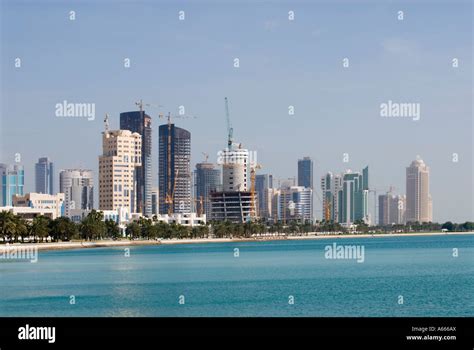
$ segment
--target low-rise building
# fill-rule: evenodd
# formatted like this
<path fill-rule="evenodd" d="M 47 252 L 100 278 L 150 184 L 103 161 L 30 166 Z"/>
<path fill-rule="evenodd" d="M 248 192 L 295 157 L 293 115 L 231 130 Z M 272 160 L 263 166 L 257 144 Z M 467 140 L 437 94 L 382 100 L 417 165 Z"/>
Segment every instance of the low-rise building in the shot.
<path fill-rule="evenodd" d="M 65 214 L 65 205 L 64 207 L 65 195 L 62 193 L 58 193 L 54 195 L 49 194 L 37 193 L 32 192 L 24 195 L 16 195 L 12 197 L 12 201 L 13 207 L 28 207 L 34 209 L 49 209 L 53 210 L 54 214 L 53 220 L 54 218 L 66 215 Z"/>
<path fill-rule="evenodd" d="M 5 211 L 9 211 L 16 215 L 17 215 L 24 219 L 28 221 L 32 221 L 36 217 L 40 216 L 44 216 L 49 218 L 53 220 L 57 218 L 55 209 L 41 208 L 19 207 L 7 206 L 3 206 L 5 207 L 0 207 L 0 212 Z"/>

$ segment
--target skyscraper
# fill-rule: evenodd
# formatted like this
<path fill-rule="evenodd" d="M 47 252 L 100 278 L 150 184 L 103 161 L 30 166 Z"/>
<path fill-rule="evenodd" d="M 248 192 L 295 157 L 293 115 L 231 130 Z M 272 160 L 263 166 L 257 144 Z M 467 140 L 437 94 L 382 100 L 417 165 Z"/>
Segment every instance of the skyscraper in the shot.
<path fill-rule="evenodd" d="M 229 149 L 224 149 L 221 153 L 221 159 L 218 161 L 222 164 L 223 192 L 242 191 L 250 191 L 250 176 L 249 151 L 246 149 L 238 147 L 232 147 Z"/>
<path fill-rule="evenodd" d="M 405 217 L 405 203 L 406 201 L 405 196 L 397 195 L 393 194 L 391 190 L 388 193 L 378 196 L 379 215 L 378 224 L 382 225 L 403 224 Z"/>
<path fill-rule="evenodd" d="M 255 207 L 255 199 L 251 191 L 249 152 L 247 149 L 242 148 L 240 144 L 235 143 L 231 143 L 228 147 L 221 151 L 217 162 L 222 165 L 222 191 L 211 193 L 211 220 L 238 222 L 240 223 L 252 220 L 256 216 Z"/>
<path fill-rule="evenodd" d="M 291 221 L 304 222 L 311 221 L 313 209 L 312 206 L 312 188 L 301 186 L 293 186 L 289 188 L 280 188 L 278 195 L 278 219 L 284 223 L 287 223 Z"/>
<path fill-rule="evenodd" d="M 14 165 L 0 164 L 0 202 L 1 206 L 12 206 L 12 197 L 15 195 L 24 195 L 24 171 L 23 166 L 19 165 Z"/>
<path fill-rule="evenodd" d="M 78 209 L 91 210 L 94 206 L 93 200 L 94 192 L 93 173 L 91 170 L 77 169 L 66 169 L 60 171 L 59 177 L 60 179 L 60 193 L 65 194 L 65 215 L 70 217 L 71 210 Z"/>
<path fill-rule="evenodd" d="M 298 162 L 298 186 L 308 187 L 309 188 L 313 189 L 313 162 L 310 157 L 304 157 L 303 159 L 299 159 Z"/>
<path fill-rule="evenodd" d="M 141 166 L 137 167 L 137 179 L 136 208 L 136 212 L 142 213 L 147 216 L 151 216 L 152 212 L 152 138 L 151 117 L 144 112 L 146 111 L 133 111 L 120 114 L 120 129 L 135 132 L 141 135 L 142 143 L 141 158 Z"/>
<path fill-rule="evenodd" d="M 309 188 L 313 190 L 313 162 L 310 157 L 304 157 L 303 159 L 299 159 L 298 162 L 298 186 L 301 186 Z M 311 207 L 313 207 L 313 198 L 311 197 L 311 203 Z M 313 213 L 311 213 L 311 218 L 313 217 Z M 311 191 L 311 196 L 314 194 Z"/>
<path fill-rule="evenodd" d="M 406 168 L 406 222 L 432 222 L 432 201 L 429 189 L 429 168 L 419 157 L 411 163 L 409 167 Z"/>
<path fill-rule="evenodd" d="M 35 190 L 37 193 L 50 194 L 52 195 L 54 191 L 54 168 L 53 164 L 48 157 L 41 157 L 35 165 Z"/>
<path fill-rule="evenodd" d="M 99 210 L 117 210 L 121 208 L 126 208 L 131 213 L 136 212 L 135 204 L 136 202 L 136 168 L 141 166 L 141 151 L 142 147 L 140 134 L 125 130 L 121 130 L 109 131 L 107 130 L 103 132 L 102 143 L 103 153 L 99 158 Z"/>
<path fill-rule="evenodd" d="M 215 168 L 214 164 L 210 163 L 196 163 L 196 169 L 194 173 L 195 179 L 195 191 L 196 209 L 199 214 L 205 213 L 207 218 L 211 218 L 211 211 L 210 196 L 211 192 L 215 192 L 221 189 L 221 174 L 220 170 Z"/>
<path fill-rule="evenodd" d="M 322 219 L 328 222 L 339 222 L 339 205 L 338 201 L 339 197 L 338 194 L 342 189 L 342 176 L 337 174 L 333 175 L 330 171 L 327 174 L 321 177 L 322 201 L 322 205 L 323 215 Z"/>
<path fill-rule="evenodd" d="M 159 127 L 159 200 L 160 214 L 175 213 L 191 213 L 191 173 L 190 161 L 191 153 L 191 135 L 189 131 L 175 126 L 174 124 L 168 123 Z"/>
<path fill-rule="evenodd" d="M 157 187 L 154 187 L 152 191 L 152 215 L 158 215 L 159 213 L 159 191 Z"/>
<path fill-rule="evenodd" d="M 257 194 L 258 214 L 259 217 L 266 219 L 270 218 L 272 215 L 272 208 L 271 203 L 272 197 L 272 193 L 271 189 L 273 189 L 273 176 L 269 174 L 264 174 L 260 175 L 256 175 L 255 184 L 255 190 Z"/>
<path fill-rule="evenodd" d="M 348 225 L 352 224 L 359 219 L 369 223 L 368 208 L 369 183 L 368 176 L 368 167 L 363 169 L 362 173 L 348 171 L 343 175 L 342 182 L 342 188 L 338 193 L 338 202 L 339 222 Z"/>

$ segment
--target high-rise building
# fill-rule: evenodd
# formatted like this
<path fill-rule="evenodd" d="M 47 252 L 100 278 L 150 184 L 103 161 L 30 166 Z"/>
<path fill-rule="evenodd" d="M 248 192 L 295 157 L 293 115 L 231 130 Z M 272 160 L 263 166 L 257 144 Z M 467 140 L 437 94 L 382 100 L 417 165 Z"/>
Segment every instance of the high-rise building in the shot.
<path fill-rule="evenodd" d="M 280 188 L 278 196 L 278 217 L 280 221 L 287 223 L 291 221 L 306 222 L 312 220 L 312 214 L 313 210 L 312 205 L 312 188 L 301 186 L 293 186 L 289 188 Z"/>
<path fill-rule="evenodd" d="M 60 193 L 64 193 L 65 197 L 65 215 L 69 217 L 71 214 L 71 210 L 78 209 L 91 210 L 94 206 L 93 198 L 94 196 L 94 183 L 92 170 L 76 169 L 66 169 L 60 171 L 59 177 L 60 179 Z"/>
<path fill-rule="evenodd" d="M 141 166 L 137 167 L 136 171 L 137 175 L 136 210 L 137 213 L 141 213 L 147 216 L 151 216 L 152 212 L 152 136 L 151 117 L 142 110 L 122 113 L 120 115 L 120 129 L 135 132 L 141 135 L 142 142 L 141 159 Z"/>
<path fill-rule="evenodd" d="M 299 159 L 298 162 L 298 181 L 297 185 L 300 186 L 307 187 L 313 189 L 313 162 L 310 157 L 304 157 L 303 159 Z"/>
<path fill-rule="evenodd" d="M 118 210 L 122 208 L 128 209 L 130 213 L 136 212 L 135 204 L 136 202 L 136 168 L 141 166 L 141 135 L 127 130 L 121 130 L 109 131 L 107 130 L 102 133 L 102 141 L 103 153 L 99 158 L 99 210 Z"/>
<path fill-rule="evenodd" d="M 24 195 L 24 171 L 23 166 L 19 165 L 14 165 L 0 164 L 0 202 L 1 206 L 12 206 L 12 197 L 15 195 Z"/>
<path fill-rule="evenodd" d="M 159 191 L 157 187 L 154 187 L 152 191 L 152 215 L 158 215 L 159 213 Z"/>
<path fill-rule="evenodd" d="M 222 164 L 223 192 L 244 191 L 250 191 L 250 177 L 249 150 L 238 147 L 232 147 L 229 149 L 224 149 L 221 153 L 219 161 Z"/>
<path fill-rule="evenodd" d="M 268 219 L 272 217 L 272 198 L 273 180 L 273 176 L 269 174 L 263 174 L 261 175 L 256 175 L 255 180 L 255 189 L 257 196 L 258 216 L 264 219 Z"/>
<path fill-rule="evenodd" d="M 301 186 L 309 188 L 313 190 L 313 162 L 310 157 L 304 157 L 303 159 L 299 159 L 298 162 L 298 186 Z M 313 209 L 313 197 L 311 197 L 311 206 Z M 313 217 L 313 211 L 311 214 L 311 220 Z M 311 196 L 313 196 L 313 194 L 311 191 Z"/>
<path fill-rule="evenodd" d="M 378 224 L 381 225 L 404 224 L 405 216 L 405 203 L 406 201 L 405 196 L 400 195 L 396 195 L 390 191 L 378 197 L 379 215 Z"/>
<path fill-rule="evenodd" d="M 221 174 L 220 170 L 215 168 L 214 164 L 210 163 L 197 163 L 196 168 L 194 174 L 196 210 L 200 214 L 205 213 L 207 218 L 211 218 L 211 213 L 210 194 L 213 192 L 218 192 L 221 188 Z"/>
<path fill-rule="evenodd" d="M 328 222 L 339 222 L 339 205 L 338 201 L 339 197 L 338 194 L 342 189 L 342 176 L 337 174 L 333 175 L 330 171 L 327 174 L 321 177 L 322 201 L 322 208 L 323 212 L 322 219 Z"/>
<path fill-rule="evenodd" d="M 406 168 L 406 222 L 432 222 L 432 201 L 429 189 L 429 175 L 430 171 L 428 166 L 419 158 L 418 158 L 412 162 L 410 166 Z"/>
<path fill-rule="evenodd" d="M 211 193 L 211 220 L 215 220 L 237 222 L 245 222 L 253 219 L 255 212 L 255 199 L 250 190 L 250 174 L 249 151 L 232 142 L 229 147 L 220 152 L 217 163 L 222 164 L 222 191 Z"/>
<path fill-rule="evenodd" d="M 41 157 L 35 165 L 35 189 L 37 193 L 52 194 L 54 193 L 54 167 L 52 161 L 47 157 Z"/>
<path fill-rule="evenodd" d="M 159 200 L 160 214 L 175 213 L 190 213 L 192 208 L 191 201 L 191 169 L 190 165 L 191 151 L 191 136 L 190 132 L 184 129 L 177 127 L 172 123 L 159 126 Z"/>
<path fill-rule="evenodd" d="M 278 188 L 288 188 L 293 186 L 297 186 L 296 181 L 296 180 L 293 176 L 292 178 L 278 179 Z"/>
<path fill-rule="evenodd" d="M 369 224 L 368 203 L 369 192 L 368 171 L 368 167 L 363 169 L 362 173 L 347 171 L 342 178 L 342 188 L 338 193 L 338 201 L 339 223 L 347 225 L 353 224 L 356 220 L 362 220 Z"/>

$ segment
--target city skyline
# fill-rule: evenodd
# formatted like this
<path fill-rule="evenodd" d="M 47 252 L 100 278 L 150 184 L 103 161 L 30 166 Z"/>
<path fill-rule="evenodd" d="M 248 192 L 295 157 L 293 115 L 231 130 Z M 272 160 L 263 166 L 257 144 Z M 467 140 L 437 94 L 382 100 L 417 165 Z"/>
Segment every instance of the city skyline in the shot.
<path fill-rule="evenodd" d="M 405 166 L 419 154 L 431 168 L 430 184 L 435 222 L 472 220 L 473 207 L 471 78 L 472 62 L 469 4 L 436 4 L 428 11 L 418 4 L 402 4 L 407 19 L 400 23 L 395 16 L 401 4 L 384 3 L 368 12 L 364 4 L 347 4 L 347 13 L 338 12 L 328 4 L 300 4 L 292 6 L 296 15 L 294 23 L 287 22 L 288 5 L 267 7 L 262 3 L 251 12 L 243 5 L 234 5 L 233 11 L 218 6 L 205 12 L 193 4 L 185 4 L 186 21 L 178 21 L 179 4 L 147 4 L 135 13 L 127 3 L 120 10 L 114 6 L 74 4 L 78 19 L 70 23 L 68 17 L 69 5 L 59 4 L 42 17 L 42 9 L 4 2 L 1 6 L 5 13 L 3 28 L 5 36 L 1 70 L 5 82 L 2 92 L 0 162 L 13 164 L 17 153 L 21 155 L 21 163 L 25 168 L 25 189 L 30 193 L 34 187 L 34 162 L 45 155 L 54 160 L 56 169 L 85 168 L 94 170 L 94 183 L 98 183 L 97 156 L 100 152 L 100 136 L 103 116 L 107 111 L 111 116 L 112 129 L 119 127 L 119 113 L 130 110 L 141 97 L 147 103 L 165 105 L 160 108 L 146 107 L 153 121 L 153 154 L 157 155 L 159 112 L 178 112 L 180 105 L 198 118 L 178 121 L 177 125 L 194 134 L 191 158 L 191 168 L 202 158 L 201 152 L 208 152 L 214 164 L 218 153 L 225 145 L 224 96 L 229 96 L 231 118 L 238 138 L 248 150 L 256 150 L 264 172 L 282 178 L 296 176 L 295 160 L 309 155 L 314 160 L 314 176 L 316 180 L 329 171 L 340 172 L 370 165 L 372 186 L 380 188 L 396 187 L 399 194 L 405 192 Z M 378 105 L 388 101 L 421 102 L 421 117 L 419 121 L 380 117 Z M 54 115 L 55 105 L 65 100 L 75 103 L 95 103 L 95 119 L 79 118 L 59 118 Z M 440 36 L 424 29 L 423 24 L 432 21 L 451 21 L 455 17 L 457 22 Z M 120 25 L 134 16 L 141 16 L 140 24 L 123 32 Z M 29 36 L 19 38 L 20 28 L 36 26 Z M 157 20 L 164 24 L 160 34 L 153 30 L 153 23 Z M 225 34 L 212 30 L 217 26 L 236 29 Z M 157 164 L 153 158 L 153 186 L 157 185 Z M 149 46 L 155 36 L 160 43 L 160 50 Z M 80 37 L 86 50 L 79 52 L 75 46 Z M 330 24 L 336 15 L 346 26 Z M 367 31 L 367 24 L 379 26 L 379 32 Z M 349 68 L 343 69 L 342 61 L 347 56 L 350 60 Z M 145 47 L 144 54 L 136 54 L 135 45 Z M 128 57 L 132 63 L 129 69 L 124 68 L 123 61 Z M 459 68 L 452 68 L 453 57 L 459 58 Z M 39 36 L 50 36 L 51 42 L 38 41 Z M 22 59 L 21 69 L 14 66 L 17 56 Z M 240 58 L 240 69 L 233 66 L 235 57 Z M 56 74 L 49 76 L 47 67 L 54 67 Z M 103 42 L 109 43 L 110 50 L 101 50 Z M 294 106 L 294 116 L 288 113 L 289 105 Z M 93 56 L 83 55 L 88 50 L 93 50 Z M 113 14 L 113 21 L 103 13 Z M 321 218 L 321 211 L 316 211 L 316 218 Z M 315 198 L 314 208 L 321 207 Z M 350 160 L 343 162 L 346 152 Z M 321 196 L 318 185 L 314 191 Z M 35 42 L 42 42 L 43 50 Z M 51 133 L 55 138 L 45 139 Z"/>
<path fill-rule="evenodd" d="M 315 220 L 324 220 L 326 209 L 327 192 L 331 193 L 332 198 L 340 197 L 336 202 L 330 204 L 331 207 L 339 207 L 339 209 L 329 209 L 331 220 L 334 220 L 334 213 L 339 213 L 339 218 L 335 222 L 345 223 L 346 225 L 362 219 L 372 225 L 384 223 L 387 216 L 385 212 L 388 204 L 384 203 L 389 199 L 381 198 L 393 193 L 394 187 L 390 186 L 387 190 L 385 195 L 376 196 L 377 190 L 368 186 L 368 166 L 363 169 L 362 173 L 358 172 L 354 172 L 350 169 L 346 169 L 342 174 L 336 174 L 335 178 L 339 179 L 339 184 L 335 191 L 331 186 L 327 190 L 327 176 L 331 175 L 331 182 L 333 182 L 331 171 L 321 177 L 321 185 L 322 195 L 316 199 L 320 201 L 320 217 L 313 218 L 314 209 L 318 210 L 313 203 L 313 188 L 304 185 L 313 185 L 313 161 L 310 157 L 306 156 L 297 160 L 297 176 L 287 180 L 292 180 L 293 184 L 280 184 L 279 188 L 274 188 L 278 191 L 273 194 L 277 203 L 281 202 L 281 191 L 286 189 L 301 192 L 297 187 L 311 189 L 310 200 L 310 217 Z M 196 192 L 190 188 L 197 185 L 191 178 L 192 176 L 189 168 L 189 175 L 177 177 L 177 182 L 174 180 L 176 172 L 172 169 L 186 169 L 190 167 L 189 156 L 191 148 L 191 136 L 190 132 L 184 129 L 177 127 L 169 120 L 167 124 L 163 124 L 159 126 L 160 133 L 159 134 L 159 162 L 164 162 L 160 168 L 168 169 L 167 163 L 168 143 L 168 132 L 171 136 L 170 141 L 171 151 L 171 162 L 176 165 L 169 167 L 172 171 L 172 176 L 170 181 L 172 192 L 174 191 L 174 187 L 178 182 L 177 189 L 182 186 L 186 193 L 189 192 L 189 196 L 184 193 L 179 193 L 177 197 L 182 198 L 179 200 L 173 198 L 175 210 L 170 212 L 177 213 L 189 213 L 198 208 L 197 201 Z M 406 184 L 404 198 L 409 192 L 408 211 L 405 207 L 403 214 L 404 219 L 395 221 L 408 222 L 437 222 L 432 215 L 433 206 L 430 192 L 429 179 L 429 167 L 427 167 L 421 158 L 417 156 L 406 170 Z M 110 124 L 109 117 L 107 114 L 104 120 L 105 132 L 102 132 L 103 136 L 103 155 L 99 156 L 99 203 L 100 203 L 100 188 L 103 176 L 100 173 L 103 166 L 100 165 L 104 156 L 109 156 L 118 151 L 123 146 L 118 146 L 122 141 L 115 142 L 109 145 L 106 135 L 112 135 L 120 137 L 129 137 L 136 135 L 134 138 L 139 137 L 139 143 L 140 150 L 138 163 L 133 166 L 133 182 L 136 187 L 131 193 L 129 209 L 129 213 L 140 213 L 138 205 L 138 184 L 143 173 L 139 171 L 143 158 L 141 152 L 143 152 L 141 133 L 136 132 L 134 133 L 126 129 L 120 129 L 113 131 L 109 130 Z M 246 182 L 251 178 L 245 179 L 242 177 L 242 182 L 235 187 L 234 182 L 226 184 L 226 177 L 230 177 L 232 182 L 236 174 L 233 170 L 230 174 L 225 175 L 228 168 L 228 160 L 237 161 L 234 166 L 242 166 L 244 163 L 251 162 L 248 158 L 251 151 L 245 149 L 241 149 L 242 144 L 234 143 L 230 149 L 226 148 L 222 151 L 217 152 L 217 163 L 205 163 L 199 162 L 195 164 L 197 170 L 200 166 L 208 164 L 213 167 L 220 164 L 224 158 L 221 178 L 223 189 L 227 186 L 227 191 L 239 191 L 246 190 L 251 186 Z M 53 164 L 48 157 L 41 157 L 35 165 L 35 178 L 36 188 L 38 185 L 38 166 L 46 164 L 48 187 L 54 188 L 54 180 Z M 344 202 L 350 187 L 350 192 L 364 190 L 356 197 L 356 202 L 361 200 L 361 203 L 356 205 L 356 211 L 349 216 L 344 211 L 345 206 Z M 152 135 L 151 120 L 150 116 L 146 115 L 144 110 L 120 113 L 120 120 L 123 124 L 122 116 L 127 115 L 129 116 L 128 124 L 134 124 L 132 118 L 139 116 L 144 116 L 148 127 L 147 136 L 149 139 Z M 164 214 L 168 213 L 168 205 L 165 198 L 168 196 L 167 191 L 158 192 L 160 199 L 158 202 L 161 209 L 157 213 Z M 415 180 L 411 174 L 411 180 L 409 180 L 409 170 L 413 167 L 416 174 L 421 166 L 423 175 L 423 184 L 415 185 Z M 283 209 L 286 213 L 289 209 L 286 204 L 277 204 L 276 211 L 277 219 L 286 221 L 286 215 L 281 214 Z M 24 169 L 23 165 L 19 164 L 5 164 L 4 169 Z M 419 197 L 417 186 L 423 187 L 423 192 L 427 199 L 414 199 Z M 118 206 L 114 205 L 101 208 L 100 204 L 98 210 L 118 210 Z M 239 157 L 236 152 L 244 152 L 246 161 L 241 164 Z M 61 188 L 61 175 L 72 169 L 61 169 L 59 172 L 59 188 Z M 346 177 L 351 182 L 358 179 L 359 184 L 351 185 L 347 188 Z M 166 183 L 167 171 L 163 171 L 161 187 Z M 423 207 L 424 214 L 415 214 L 415 207 L 417 207 L 416 212 L 418 212 L 418 207 Z M 27 194 L 32 193 L 44 193 L 39 191 L 25 191 L 22 185 L 22 191 Z M 261 192 L 257 189 L 255 194 L 259 199 L 261 196 Z M 257 205 L 256 209 L 261 210 L 261 203 L 257 201 Z M 374 192 L 374 199 L 370 199 L 369 192 Z M 245 167 L 244 172 L 250 174 L 250 168 Z M 133 188 L 129 182 L 123 188 Z M 268 176 L 274 175 L 260 174 L 255 177 Z M 183 207 L 183 198 L 189 203 Z M 148 159 L 152 159 L 152 153 L 147 154 Z M 370 211 L 370 206 L 374 206 L 374 211 Z M 204 212 L 203 207 L 199 207 L 199 211 Z M 67 209 L 68 203 L 66 198 L 65 206 Z M 22 173 L 22 181 L 24 182 L 24 173 Z M 85 208 L 80 209 L 91 209 L 93 206 Z M 207 162 L 208 155 L 204 153 Z M 211 210 L 208 203 L 208 207 L 207 211 Z M 355 204 L 346 204 L 350 207 Z M 135 122 L 140 123 L 139 118 Z M 151 212 L 145 215 L 151 216 Z M 271 219 L 275 219 L 274 213 Z M 93 196 L 90 201 L 94 202 Z M 352 194 L 347 198 L 352 198 Z M 373 202 L 376 198 L 378 202 Z M 53 195 L 56 193 L 47 193 Z M 113 167 L 111 171 L 114 172 Z M 269 198 L 273 201 L 272 197 Z"/>

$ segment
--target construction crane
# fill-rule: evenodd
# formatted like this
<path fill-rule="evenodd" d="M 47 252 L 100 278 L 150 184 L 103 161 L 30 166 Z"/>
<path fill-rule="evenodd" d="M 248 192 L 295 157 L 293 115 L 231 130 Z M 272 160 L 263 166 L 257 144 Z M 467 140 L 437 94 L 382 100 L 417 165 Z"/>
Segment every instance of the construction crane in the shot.
<path fill-rule="evenodd" d="M 261 169 L 263 167 L 259 164 L 254 164 L 250 165 L 251 175 L 251 202 L 252 200 L 251 207 L 251 218 L 253 218 L 257 217 L 257 213 L 255 193 L 255 187 L 256 171 L 257 169 Z"/>
<path fill-rule="evenodd" d="M 228 146 L 229 148 L 232 146 L 233 142 L 233 128 L 231 124 L 230 117 L 229 109 L 228 104 L 228 99 L 229 98 L 225 97 L 225 107 L 226 117 L 228 136 Z"/>
<path fill-rule="evenodd" d="M 167 192 L 165 196 L 165 204 L 168 204 L 168 215 L 170 216 L 172 213 L 174 209 L 174 197 L 176 185 L 177 178 L 178 178 L 179 171 L 178 168 L 175 172 L 174 182 L 173 183 L 173 187 L 171 188 L 168 187 Z M 169 183 L 171 181 L 169 177 L 168 179 Z"/>
<path fill-rule="evenodd" d="M 198 216 L 202 216 L 202 215 L 204 212 L 204 204 L 210 203 L 210 200 L 208 199 L 204 199 L 202 195 L 198 197 L 200 198 L 198 199 L 194 199 L 195 204 L 196 202 L 196 207 Z"/>
<path fill-rule="evenodd" d="M 135 106 L 136 105 L 138 106 L 141 113 L 143 112 L 143 102 L 141 98 L 139 101 L 135 102 Z"/>
<path fill-rule="evenodd" d="M 104 124 L 105 132 L 108 132 L 109 128 L 109 114 L 106 113 L 104 119 Z"/>
<path fill-rule="evenodd" d="M 325 198 L 324 203 L 324 219 L 326 222 L 330 222 L 331 220 L 331 203 L 330 198 Z"/>
<path fill-rule="evenodd" d="M 203 156 L 204 154 L 205 159 L 205 163 L 207 163 L 208 162 L 209 154 L 205 152 L 201 152 L 202 154 Z"/>

